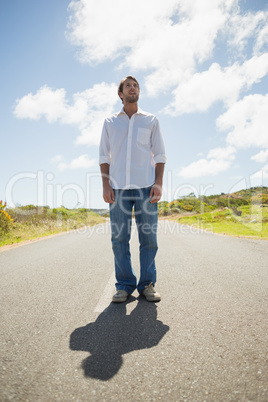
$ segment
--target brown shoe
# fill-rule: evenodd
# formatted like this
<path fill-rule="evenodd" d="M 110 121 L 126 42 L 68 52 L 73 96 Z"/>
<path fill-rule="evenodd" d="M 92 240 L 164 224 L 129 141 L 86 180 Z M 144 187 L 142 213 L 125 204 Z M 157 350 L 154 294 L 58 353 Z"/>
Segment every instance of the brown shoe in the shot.
<path fill-rule="evenodd" d="M 160 295 L 154 288 L 154 286 L 152 282 L 147 286 L 146 286 L 142 293 L 142 295 L 144 295 L 147 301 L 149 301 L 156 302 L 161 300 L 161 296 Z"/>

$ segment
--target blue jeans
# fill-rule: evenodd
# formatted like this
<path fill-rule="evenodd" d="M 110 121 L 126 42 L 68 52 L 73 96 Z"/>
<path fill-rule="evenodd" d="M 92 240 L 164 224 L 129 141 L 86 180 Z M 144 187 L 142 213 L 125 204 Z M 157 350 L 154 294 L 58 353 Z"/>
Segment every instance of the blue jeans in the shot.
<path fill-rule="evenodd" d="M 111 238 L 115 264 L 116 289 L 124 290 L 130 295 L 136 288 L 141 294 L 145 287 L 151 283 L 155 284 L 156 280 L 156 274 L 155 257 L 158 249 L 157 242 L 157 233 L 158 211 L 157 203 L 151 204 L 149 197 L 151 187 L 127 190 L 114 190 L 115 202 L 110 205 Z M 136 276 L 131 263 L 131 258 L 129 242 L 131 236 L 132 214 L 133 206 L 138 233 L 140 246 L 140 276 L 138 284 Z"/>

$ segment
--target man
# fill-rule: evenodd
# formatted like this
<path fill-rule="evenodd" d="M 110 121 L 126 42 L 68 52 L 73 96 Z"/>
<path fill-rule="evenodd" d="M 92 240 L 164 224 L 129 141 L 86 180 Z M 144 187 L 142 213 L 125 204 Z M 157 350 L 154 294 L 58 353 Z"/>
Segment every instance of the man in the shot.
<path fill-rule="evenodd" d="M 157 228 L 158 210 L 157 203 L 160 199 L 162 194 L 162 182 L 165 163 L 166 159 L 164 145 L 157 118 L 153 115 L 141 110 L 138 106 L 140 90 L 138 81 L 133 76 L 128 76 L 121 81 L 118 88 L 118 94 L 124 106 L 121 111 L 105 119 L 99 149 L 99 161 L 103 184 L 103 197 L 105 202 L 109 203 L 112 239 L 112 248 L 114 253 L 116 284 L 117 293 L 113 296 L 113 302 L 124 302 L 135 289 L 149 301 L 161 301 L 161 296 L 155 291 L 156 273 L 155 258 L 157 250 Z M 131 232 L 132 214 L 133 206 L 138 231 L 140 247 L 140 277 L 138 282 L 131 264 L 131 258 L 129 244 Z"/>

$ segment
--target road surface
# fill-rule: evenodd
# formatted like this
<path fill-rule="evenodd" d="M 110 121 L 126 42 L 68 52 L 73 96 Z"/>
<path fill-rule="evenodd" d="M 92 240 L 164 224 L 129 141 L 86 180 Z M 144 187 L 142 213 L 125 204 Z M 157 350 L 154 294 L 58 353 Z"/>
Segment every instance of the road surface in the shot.
<path fill-rule="evenodd" d="M 124 305 L 110 303 L 114 290 L 114 272 L 110 238 L 109 223 L 54 237 L 0 252 L 0 290 L 1 312 L 0 345 L 0 401 L 7 401 L 204 401 L 268 401 L 267 356 L 268 242 L 217 235 L 196 230 L 166 220 L 159 223 L 159 249 L 157 257 L 158 280 L 157 289 L 162 295 L 161 303 L 148 303 L 135 292 Z M 134 269 L 139 273 L 137 233 L 134 225 L 131 245 Z"/>

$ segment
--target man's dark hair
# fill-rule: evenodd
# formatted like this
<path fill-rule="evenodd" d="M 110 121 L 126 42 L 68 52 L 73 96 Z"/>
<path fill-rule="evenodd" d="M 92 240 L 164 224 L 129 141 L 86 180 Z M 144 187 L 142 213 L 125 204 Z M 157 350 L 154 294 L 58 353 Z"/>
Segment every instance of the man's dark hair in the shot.
<path fill-rule="evenodd" d="M 132 76 L 128 76 L 124 78 L 123 78 L 120 83 L 118 87 L 118 96 L 120 97 L 121 101 L 122 99 L 119 94 L 119 92 L 123 92 L 123 86 L 125 82 L 127 79 L 131 79 L 135 81 L 137 84 L 139 88 L 139 84 L 136 78 Z"/>

